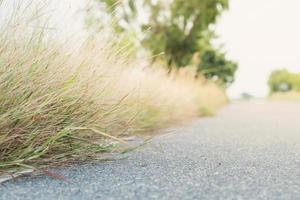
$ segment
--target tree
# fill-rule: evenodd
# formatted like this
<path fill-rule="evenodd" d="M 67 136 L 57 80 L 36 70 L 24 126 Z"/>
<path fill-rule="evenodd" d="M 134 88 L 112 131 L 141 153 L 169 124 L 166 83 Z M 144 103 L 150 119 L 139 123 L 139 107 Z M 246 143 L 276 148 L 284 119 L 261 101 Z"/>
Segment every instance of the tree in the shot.
<path fill-rule="evenodd" d="M 278 92 L 284 92 L 292 90 L 296 91 L 300 91 L 300 74 L 290 72 L 285 69 L 281 69 L 283 70 L 276 70 L 272 72 L 269 78 L 268 84 L 269 84 L 270 91 L 271 93 Z"/>
<path fill-rule="evenodd" d="M 204 75 L 207 79 L 211 79 L 219 82 L 223 85 L 228 86 L 234 81 L 234 76 L 235 72 L 237 69 L 237 65 L 236 63 L 226 59 L 226 57 L 224 53 L 220 53 L 219 50 L 211 48 L 211 49 L 204 50 L 204 51 L 201 56 L 200 62 L 197 67 L 197 71 Z"/>
<path fill-rule="evenodd" d="M 218 52 L 219 50 L 212 47 L 210 42 L 214 35 L 212 25 L 216 22 L 217 18 L 222 12 L 228 8 L 228 0 L 138 0 L 125 0 L 121 1 L 115 0 L 95 0 L 101 4 L 117 23 L 112 23 L 117 34 L 121 34 L 125 32 L 130 33 L 135 32 L 135 36 L 139 39 L 135 43 L 148 50 L 151 54 L 153 59 L 162 59 L 166 64 L 169 69 L 185 67 L 191 64 L 195 55 L 202 55 L 198 67 L 198 72 L 203 74 L 208 78 L 217 78 L 223 83 L 228 85 L 234 80 L 233 76 L 237 66 L 234 62 L 228 61 L 223 54 Z M 208 57 L 213 57 L 212 62 Z M 157 56 L 162 54 L 163 52 L 164 56 Z"/>
<path fill-rule="evenodd" d="M 164 52 L 168 66 L 183 67 L 190 64 L 193 56 L 196 52 L 200 51 L 198 43 L 202 38 L 202 32 L 208 30 L 210 25 L 215 23 L 216 19 L 220 15 L 222 11 L 228 8 L 228 0 L 160 0 L 155 1 L 151 0 L 143 0 L 139 1 L 129 0 L 120 1 L 116 0 L 97 0 L 98 2 L 103 3 L 108 11 L 112 14 L 114 19 L 119 22 L 116 27 L 117 32 L 127 31 L 130 32 L 134 30 L 141 33 L 145 33 L 144 37 L 141 42 L 141 45 L 149 49 L 152 55 L 157 55 Z M 142 15 L 146 18 L 144 13 L 148 13 L 147 20 L 140 22 L 139 19 Z"/>

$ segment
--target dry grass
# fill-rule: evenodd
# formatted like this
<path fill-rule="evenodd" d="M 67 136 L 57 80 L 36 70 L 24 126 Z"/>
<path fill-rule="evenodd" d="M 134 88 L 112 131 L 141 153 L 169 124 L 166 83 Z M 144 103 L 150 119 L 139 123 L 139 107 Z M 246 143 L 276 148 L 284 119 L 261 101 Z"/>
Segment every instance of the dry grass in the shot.
<path fill-rule="evenodd" d="M 300 101 L 300 92 L 294 91 L 291 91 L 287 92 L 281 92 L 275 93 L 271 95 L 270 94 L 269 100 L 276 101 Z"/>
<path fill-rule="evenodd" d="M 155 68 L 133 68 L 127 70 L 123 77 L 119 80 L 123 87 L 127 91 L 136 91 L 136 93 L 132 93 L 131 98 L 136 99 L 141 103 L 139 108 L 137 108 L 140 112 L 135 121 L 139 128 L 145 129 L 156 129 L 165 125 L 178 122 L 199 116 L 208 115 L 213 115 L 217 109 L 227 103 L 227 98 L 224 91 L 216 85 L 203 79 L 194 79 L 194 75 L 185 69 L 169 75 L 166 71 Z"/>
<path fill-rule="evenodd" d="M 163 126 L 201 115 L 210 115 L 219 107 L 227 102 L 225 92 L 217 86 L 201 79 L 195 80 L 187 72 L 178 72 L 168 76 L 165 71 L 154 68 L 140 68 L 137 63 L 128 63 L 127 54 L 112 42 L 97 42 L 93 40 L 87 41 L 78 49 L 70 51 L 65 46 L 57 44 L 53 40 L 45 39 L 43 35 L 44 30 L 36 31 L 29 30 L 20 24 L 16 23 L 2 29 L 0 35 L 0 170 L 12 170 L 22 167 L 31 168 L 90 160 L 96 157 L 99 153 L 114 150 L 122 135 L 154 130 Z"/>

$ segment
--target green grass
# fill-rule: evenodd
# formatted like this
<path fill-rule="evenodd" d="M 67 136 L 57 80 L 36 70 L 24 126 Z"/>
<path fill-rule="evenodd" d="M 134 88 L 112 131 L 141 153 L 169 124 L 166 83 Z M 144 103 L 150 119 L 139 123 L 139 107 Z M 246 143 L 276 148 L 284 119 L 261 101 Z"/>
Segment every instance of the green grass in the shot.
<path fill-rule="evenodd" d="M 44 36 L 45 29 L 32 30 L 30 24 L 16 22 L 1 28 L 0 35 L 0 172 L 14 171 L 25 168 L 41 169 L 45 167 L 79 163 L 101 158 L 101 153 L 106 152 L 118 151 L 124 135 L 150 132 L 169 125 L 201 115 L 211 115 L 213 110 L 228 102 L 224 91 L 214 84 L 206 81 L 193 79 L 194 76 L 179 72 L 170 76 L 165 71 L 154 68 L 141 69 L 135 64 L 129 62 L 126 48 L 119 48 L 116 41 L 107 41 L 88 40 L 78 49 L 57 43 L 56 41 Z"/>
<path fill-rule="evenodd" d="M 88 57 L 78 59 L 78 55 L 69 55 L 58 48 L 49 47 L 38 40 L 32 40 L 28 43 L 9 36 L 9 38 L 5 37 L 0 42 L 0 81 L 0 169 L 6 169 L 18 167 L 32 167 L 77 161 L 89 159 L 99 152 L 110 151 L 113 145 L 111 141 L 120 141 L 116 136 L 129 128 L 130 121 L 137 112 L 131 109 L 132 105 L 128 105 L 126 94 L 118 95 L 110 90 L 113 86 L 112 80 L 105 78 L 108 72 L 95 66 L 92 59 Z M 106 52 L 102 52 L 102 56 L 113 56 Z"/>
<path fill-rule="evenodd" d="M 135 76 L 127 72 L 132 69 L 126 67 L 122 69 L 126 64 L 114 54 L 114 47 L 106 44 L 97 50 L 86 47 L 88 51 L 80 51 L 73 55 L 66 53 L 58 47 L 50 47 L 46 44 L 40 44 L 33 41 L 29 44 L 21 42 L 13 46 L 9 43 L 0 47 L 0 131 L 0 170 L 14 170 L 20 168 L 40 168 L 46 166 L 62 165 L 68 163 L 81 162 L 97 158 L 99 153 L 114 151 L 122 141 L 122 135 L 148 132 L 200 115 L 211 115 L 215 105 L 203 105 L 210 94 L 205 92 L 204 87 L 218 92 L 211 97 L 216 102 L 215 95 L 219 95 L 220 104 L 224 104 L 224 93 L 216 87 L 212 88 L 193 80 L 187 81 L 185 77 L 172 78 L 163 73 L 152 71 L 139 71 L 143 76 Z M 201 88 L 205 97 L 201 100 Z"/>

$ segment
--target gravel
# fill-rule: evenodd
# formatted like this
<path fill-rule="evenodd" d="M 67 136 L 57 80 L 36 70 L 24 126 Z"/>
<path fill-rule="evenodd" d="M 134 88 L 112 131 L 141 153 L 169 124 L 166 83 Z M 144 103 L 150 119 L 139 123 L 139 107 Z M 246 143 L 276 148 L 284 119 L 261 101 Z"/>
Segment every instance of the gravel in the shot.
<path fill-rule="evenodd" d="M 294 103 L 271 103 L 255 101 L 254 102 L 234 103 L 226 107 L 216 117 L 198 119 L 183 127 L 170 129 L 171 133 L 158 137 L 151 143 L 136 151 L 129 153 L 127 158 L 114 161 L 102 162 L 52 171 L 64 176 L 66 181 L 57 180 L 46 176 L 39 176 L 15 179 L 4 183 L 0 186 L 0 199 L 10 200 L 25 199 L 31 200 L 36 199 L 86 199 L 182 199 L 300 199 L 300 104 Z"/>

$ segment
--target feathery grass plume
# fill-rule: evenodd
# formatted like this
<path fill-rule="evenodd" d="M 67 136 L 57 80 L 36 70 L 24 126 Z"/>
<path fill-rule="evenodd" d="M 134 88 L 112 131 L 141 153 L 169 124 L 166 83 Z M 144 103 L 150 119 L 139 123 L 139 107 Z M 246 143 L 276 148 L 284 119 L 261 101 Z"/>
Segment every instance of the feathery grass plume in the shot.
<path fill-rule="evenodd" d="M 87 39 L 80 47 L 75 49 L 53 39 L 47 32 L 47 26 L 37 26 L 39 19 L 25 12 L 33 13 L 38 16 L 31 8 L 17 6 L 23 18 L 16 12 L 9 17 L 0 30 L 0 170 L 12 170 L 20 168 L 32 168 L 85 161 L 95 158 L 102 152 L 112 151 L 116 149 L 116 144 L 123 142 L 122 135 L 127 134 L 134 134 L 156 129 L 203 114 L 210 113 L 227 101 L 224 91 L 215 85 L 202 79 L 195 80 L 192 76 L 183 71 L 170 75 L 162 69 L 142 67 L 136 62 L 128 60 L 128 51 L 118 45 L 118 41 Z"/>

